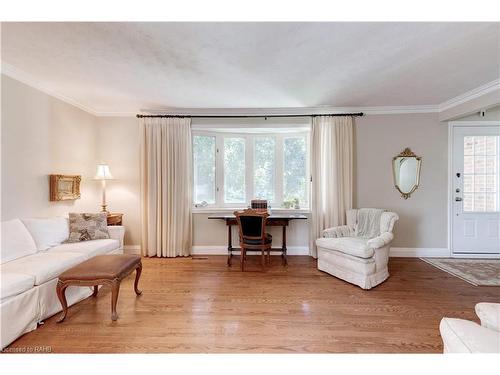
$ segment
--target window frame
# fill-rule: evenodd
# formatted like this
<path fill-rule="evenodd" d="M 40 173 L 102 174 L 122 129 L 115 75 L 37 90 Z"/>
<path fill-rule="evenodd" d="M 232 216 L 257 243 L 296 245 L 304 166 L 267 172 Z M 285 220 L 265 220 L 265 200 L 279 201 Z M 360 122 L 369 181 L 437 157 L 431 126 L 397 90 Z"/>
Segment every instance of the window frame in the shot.
<path fill-rule="evenodd" d="M 308 210 L 310 206 L 310 131 L 304 130 L 296 131 L 290 130 L 279 132 L 236 132 L 197 130 L 192 130 L 192 137 L 199 136 L 206 136 L 215 137 L 215 204 L 209 204 L 204 207 L 213 209 L 246 208 L 254 197 L 254 174 L 255 166 L 254 151 L 255 139 L 260 138 L 273 137 L 275 140 L 274 194 L 274 201 L 270 202 L 271 207 L 283 210 L 284 184 L 284 140 L 287 138 L 304 138 L 306 145 L 306 169 L 305 173 L 306 185 L 306 193 L 307 202 L 300 202 L 301 208 Z M 225 203 L 224 198 L 224 138 L 243 138 L 245 141 L 245 203 Z M 199 208 L 199 202 L 195 202 L 193 194 L 193 208 Z M 193 175 L 193 192 L 195 187 Z"/>

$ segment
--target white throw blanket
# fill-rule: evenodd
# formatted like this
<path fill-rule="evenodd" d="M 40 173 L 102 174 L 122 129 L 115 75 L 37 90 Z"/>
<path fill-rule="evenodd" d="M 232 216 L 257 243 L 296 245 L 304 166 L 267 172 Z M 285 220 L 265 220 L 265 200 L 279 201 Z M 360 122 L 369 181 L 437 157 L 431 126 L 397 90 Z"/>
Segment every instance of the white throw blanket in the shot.
<path fill-rule="evenodd" d="M 370 239 L 376 237 L 380 235 L 380 223 L 381 215 L 384 210 L 382 209 L 366 208 L 362 208 L 357 211 L 357 217 L 356 236 L 362 238 Z"/>

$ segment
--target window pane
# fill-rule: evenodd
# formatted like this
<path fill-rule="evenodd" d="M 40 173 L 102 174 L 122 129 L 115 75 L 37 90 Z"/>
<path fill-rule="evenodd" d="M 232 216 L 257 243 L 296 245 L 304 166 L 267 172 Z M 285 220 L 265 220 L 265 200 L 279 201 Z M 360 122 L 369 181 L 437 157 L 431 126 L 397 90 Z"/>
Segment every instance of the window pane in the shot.
<path fill-rule="evenodd" d="M 305 137 L 300 138 L 286 138 L 284 141 L 284 158 L 283 162 L 284 170 L 284 180 L 283 193 L 285 202 L 289 202 L 297 199 L 300 206 L 307 206 L 306 181 L 307 181 L 306 154 L 307 150 Z"/>
<path fill-rule="evenodd" d="M 463 208 L 464 212 L 490 212 L 499 210 L 499 204 L 498 177 L 499 173 L 498 158 L 498 145 L 500 136 L 466 136 L 464 139 L 464 202 Z"/>
<path fill-rule="evenodd" d="M 211 136 L 193 136 L 193 150 L 194 184 L 194 202 L 199 203 L 205 201 L 210 204 L 215 204 L 215 137 Z"/>
<path fill-rule="evenodd" d="M 245 138 L 224 138 L 224 203 L 245 203 Z"/>
<path fill-rule="evenodd" d="M 474 172 L 474 157 L 472 156 L 464 156 L 464 173 L 468 173 L 473 174 Z"/>
<path fill-rule="evenodd" d="M 474 137 L 470 136 L 465 136 L 464 139 L 464 155 L 474 155 Z"/>
<path fill-rule="evenodd" d="M 254 192 L 255 198 L 264 199 L 270 201 L 274 201 L 275 150 L 275 139 L 272 137 L 263 137 L 261 138 L 256 138 L 254 142 Z"/>
<path fill-rule="evenodd" d="M 486 137 L 482 136 L 475 136 L 474 139 L 474 154 L 477 155 L 485 155 L 486 153 Z"/>
<path fill-rule="evenodd" d="M 465 193 L 474 192 L 474 175 L 466 175 L 468 174 L 464 175 L 464 191 Z"/>

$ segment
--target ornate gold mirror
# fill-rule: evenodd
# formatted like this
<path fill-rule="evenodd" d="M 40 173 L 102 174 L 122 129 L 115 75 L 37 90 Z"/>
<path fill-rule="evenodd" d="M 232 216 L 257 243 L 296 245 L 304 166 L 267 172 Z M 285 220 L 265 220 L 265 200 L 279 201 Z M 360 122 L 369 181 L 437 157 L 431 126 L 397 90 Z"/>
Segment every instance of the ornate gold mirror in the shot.
<path fill-rule="evenodd" d="M 393 174 L 395 187 L 401 194 L 404 199 L 408 199 L 414 191 L 418 188 L 419 184 L 421 163 L 421 158 L 413 153 L 409 148 L 405 148 L 403 152 L 393 158 Z"/>

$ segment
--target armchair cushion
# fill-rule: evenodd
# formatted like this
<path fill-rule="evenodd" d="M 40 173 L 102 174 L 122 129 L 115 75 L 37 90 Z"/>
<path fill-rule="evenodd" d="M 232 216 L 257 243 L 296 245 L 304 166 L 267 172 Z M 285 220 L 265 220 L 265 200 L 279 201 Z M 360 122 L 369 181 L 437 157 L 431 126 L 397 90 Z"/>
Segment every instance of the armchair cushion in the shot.
<path fill-rule="evenodd" d="M 496 303 L 478 303 L 475 307 L 476 314 L 480 318 L 482 326 L 496 331 L 500 332 L 500 304 Z"/>
<path fill-rule="evenodd" d="M 368 246 L 368 240 L 362 238 L 352 237 L 343 237 L 339 238 L 321 238 L 316 240 L 316 245 L 319 247 L 331 250 L 337 251 L 357 257 L 362 258 L 371 258 L 374 254 L 374 250 Z"/>
<path fill-rule="evenodd" d="M 330 238 L 347 237 L 353 235 L 352 231 L 350 227 L 346 225 L 342 226 L 339 226 L 330 228 L 323 230 L 322 235 L 323 238 Z"/>

